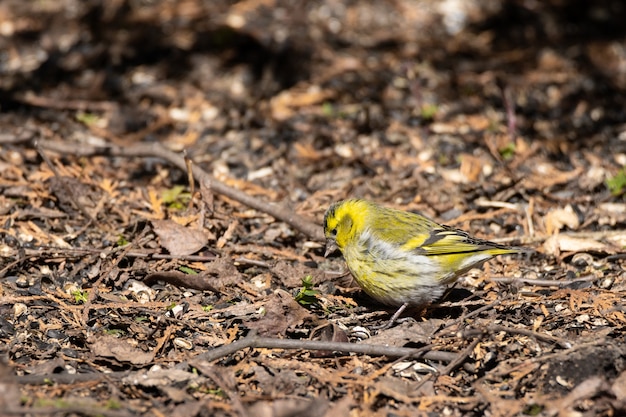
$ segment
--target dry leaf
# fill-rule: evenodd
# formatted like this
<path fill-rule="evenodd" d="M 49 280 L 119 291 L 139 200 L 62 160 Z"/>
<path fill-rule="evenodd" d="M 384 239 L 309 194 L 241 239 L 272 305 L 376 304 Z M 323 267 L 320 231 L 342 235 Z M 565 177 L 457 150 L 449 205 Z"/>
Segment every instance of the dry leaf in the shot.
<path fill-rule="evenodd" d="M 167 386 L 176 383 L 180 383 L 189 381 L 198 380 L 200 377 L 196 374 L 179 369 L 165 369 L 154 367 L 156 369 L 142 373 L 138 373 L 130 375 L 124 379 L 124 382 L 129 385 L 139 385 L 145 387 Z"/>
<path fill-rule="evenodd" d="M 306 321 L 314 321 L 315 317 L 299 304 L 294 299 L 290 294 L 283 290 L 276 290 L 267 300 L 265 306 L 266 312 L 258 321 L 254 321 L 247 323 L 248 327 L 256 330 L 261 336 L 272 336 L 281 334 L 285 334 L 288 329 L 301 324 Z"/>
<path fill-rule="evenodd" d="M 557 233 L 565 226 L 569 227 L 572 230 L 577 230 L 580 225 L 579 218 L 570 204 L 564 208 L 552 210 L 545 216 L 546 233 L 550 235 Z"/>
<path fill-rule="evenodd" d="M 557 256 L 562 252 L 583 252 L 590 251 L 613 252 L 609 246 L 593 239 L 578 238 L 562 234 L 558 234 L 551 237 L 544 242 L 543 246 L 545 250 L 546 254 Z"/>
<path fill-rule="evenodd" d="M 207 237 L 202 231 L 185 227 L 171 220 L 153 220 L 152 223 L 155 233 L 160 237 L 161 244 L 171 255 L 178 256 L 183 256 L 190 255 L 196 252 L 206 245 L 208 241 Z"/>
<path fill-rule="evenodd" d="M 467 181 L 472 182 L 476 182 L 479 180 L 481 172 L 483 171 L 483 166 L 487 165 L 482 159 L 469 154 L 463 154 L 461 157 L 460 173 L 465 177 Z"/>
<path fill-rule="evenodd" d="M 154 359 L 154 352 L 146 352 L 130 344 L 127 340 L 108 335 L 102 335 L 93 338 L 91 342 L 91 349 L 93 354 L 98 357 L 114 358 L 121 362 L 129 362 L 135 365 L 143 365 L 151 363 Z"/>

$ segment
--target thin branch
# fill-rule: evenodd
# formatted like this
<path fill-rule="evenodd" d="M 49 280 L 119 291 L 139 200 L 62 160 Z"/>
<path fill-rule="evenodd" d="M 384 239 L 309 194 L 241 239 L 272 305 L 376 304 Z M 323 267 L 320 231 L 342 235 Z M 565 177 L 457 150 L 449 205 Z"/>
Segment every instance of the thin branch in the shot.
<path fill-rule="evenodd" d="M 50 246 L 32 246 L 28 248 L 20 248 L 23 254 L 24 258 L 36 258 L 45 256 L 46 259 L 79 257 L 89 255 L 99 255 L 105 252 L 109 252 L 109 249 L 87 248 L 65 248 Z M 217 259 L 217 255 L 213 254 L 199 255 L 174 255 L 159 253 L 155 253 L 152 249 L 150 252 L 136 251 L 129 251 L 122 254 L 127 258 L 145 258 L 157 260 L 177 260 L 207 262 Z M 122 250 L 126 247 L 120 247 L 115 250 Z M 15 253 L 19 252 L 16 248 Z M 5 258 L 9 256 L 3 255 Z"/>
<path fill-rule="evenodd" d="M 264 348 L 302 350 L 326 350 L 347 353 L 359 353 L 374 356 L 403 357 L 420 357 L 426 359 L 450 363 L 458 359 L 459 353 L 443 351 L 427 351 L 431 346 L 427 346 L 419 349 L 356 343 L 319 341 L 292 339 L 277 339 L 252 335 L 231 343 L 221 346 L 196 356 L 189 361 L 190 365 L 199 368 L 205 369 L 206 363 L 219 359 L 246 348 Z M 113 380 L 118 380 L 131 376 L 136 373 L 128 371 L 121 372 L 73 374 L 59 374 L 25 375 L 13 377 L 16 382 L 22 384 L 47 384 L 51 382 L 61 384 L 72 384 L 78 382 L 95 381 L 105 378 Z"/>
<path fill-rule="evenodd" d="M 322 242 L 324 238 L 321 228 L 318 224 L 306 219 L 289 209 L 273 204 L 262 201 L 229 186 L 217 180 L 196 164 L 192 164 L 191 169 L 196 180 L 201 184 L 205 183 L 209 184 L 212 191 L 260 211 L 288 224 L 314 240 Z M 91 156 L 98 155 L 124 157 L 154 157 L 162 159 L 183 171 L 187 173 L 188 167 L 184 157 L 168 149 L 157 143 L 139 143 L 128 146 L 111 145 L 100 147 L 85 145 L 78 146 L 73 143 L 41 139 L 37 142 L 41 148 L 56 152 L 81 156 Z"/>
<path fill-rule="evenodd" d="M 509 327 L 500 325 L 491 325 L 483 329 L 468 329 L 462 332 L 463 337 L 470 337 L 479 334 L 490 333 L 505 332 L 511 334 L 518 334 L 526 336 L 549 343 L 555 344 L 565 349 L 569 349 L 573 346 L 571 342 L 557 337 L 541 333 L 526 329 Z"/>
<path fill-rule="evenodd" d="M 462 352 L 440 372 L 440 375 L 448 375 L 454 370 L 462 364 L 472 353 L 474 349 L 482 339 L 482 335 L 480 335 L 474 339 L 463 352 Z"/>
<path fill-rule="evenodd" d="M 74 384 L 80 382 L 84 382 L 97 381 L 105 378 L 113 380 L 120 380 L 133 374 L 133 372 L 127 371 L 117 371 L 119 372 L 101 373 L 88 373 L 66 374 L 45 374 L 37 375 L 33 374 L 25 375 L 20 375 L 12 377 L 14 382 L 21 384 L 26 384 L 37 385 L 53 383 L 60 384 Z"/>
<path fill-rule="evenodd" d="M 440 351 L 425 351 L 422 349 L 344 342 L 335 342 L 293 339 L 278 339 L 251 335 L 226 345 L 221 346 L 209 351 L 196 356 L 193 361 L 201 360 L 210 362 L 224 357 L 246 348 L 259 348 L 282 349 L 305 350 L 318 350 L 333 351 L 345 353 L 359 353 L 374 356 L 403 357 L 408 356 L 415 356 L 422 357 L 426 359 L 448 362 L 452 361 L 457 355 L 456 353 Z"/>
<path fill-rule="evenodd" d="M 523 284 L 544 287 L 556 287 L 561 288 L 580 282 L 591 282 L 599 279 L 596 275 L 589 274 L 576 279 L 560 280 L 561 281 L 551 280 L 534 279 L 519 277 L 520 278 L 498 277 L 492 277 L 488 279 L 488 281 L 506 284 Z"/>

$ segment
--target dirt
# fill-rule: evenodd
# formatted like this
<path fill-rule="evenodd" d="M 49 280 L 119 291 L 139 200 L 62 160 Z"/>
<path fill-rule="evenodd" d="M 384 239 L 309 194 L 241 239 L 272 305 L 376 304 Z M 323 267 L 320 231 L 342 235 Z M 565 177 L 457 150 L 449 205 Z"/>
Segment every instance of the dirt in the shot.
<path fill-rule="evenodd" d="M 366 2 L 339 2 L 154 0 L 24 2 L 8 0 L 0 3 L 0 261 L 0 415 L 209 416 L 524 416 L 614 416 L 626 414 L 625 314 L 626 288 L 626 58 L 625 7 L 620 1 L 560 2 L 417 0 Z M 467 273 L 441 301 L 407 311 L 393 328 L 380 329 L 394 311 L 367 298 L 349 274 L 340 255 L 324 258 L 323 215 L 332 202 L 355 197 L 421 213 L 481 238 L 532 249 L 531 255 L 501 256 Z"/>

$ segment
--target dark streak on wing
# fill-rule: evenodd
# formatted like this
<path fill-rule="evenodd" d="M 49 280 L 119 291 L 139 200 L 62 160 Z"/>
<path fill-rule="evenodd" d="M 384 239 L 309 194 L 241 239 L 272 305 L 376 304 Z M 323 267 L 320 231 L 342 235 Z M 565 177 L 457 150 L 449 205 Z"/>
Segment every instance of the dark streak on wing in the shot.
<path fill-rule="evenodd" d="M 420 245 L 420 247 L 424 247 L 429 246 L 444 238 L 448 235 L 447 230 L 443 229 L 445 230 L 436 230 L 430 233 L 429 237 Z"/>
<path fill-rule="evenodd" d="M 456 255 L 472 253 L 478 253 L 486 251 L 486 250 L 490 248 L 481 247 L 479 248 L 461 251 L 449 252 L 439 252 L 441 251 L 433 252 L 424 252 L 423 255 L 428 256 L 441 256 Z"/>

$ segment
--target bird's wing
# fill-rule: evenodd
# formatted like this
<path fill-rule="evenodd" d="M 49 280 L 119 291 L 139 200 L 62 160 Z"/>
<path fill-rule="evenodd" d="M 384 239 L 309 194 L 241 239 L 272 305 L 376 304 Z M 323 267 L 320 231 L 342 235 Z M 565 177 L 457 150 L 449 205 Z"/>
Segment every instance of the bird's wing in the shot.
<path fill-rule="evenodd" d="M 398 246 L 403 250 L 417 252 L 429 256 L 458 254 L 487 251 L 493 255 L 516 252 L 515 249 L 472 237 L 463 231 L 446 226 L 440 225 L 432 221 L 420 219 L 418 223 L 404 224 L 400 227 L 392 226 L 377 229 L 378 236 L 385 241 Z"/>

